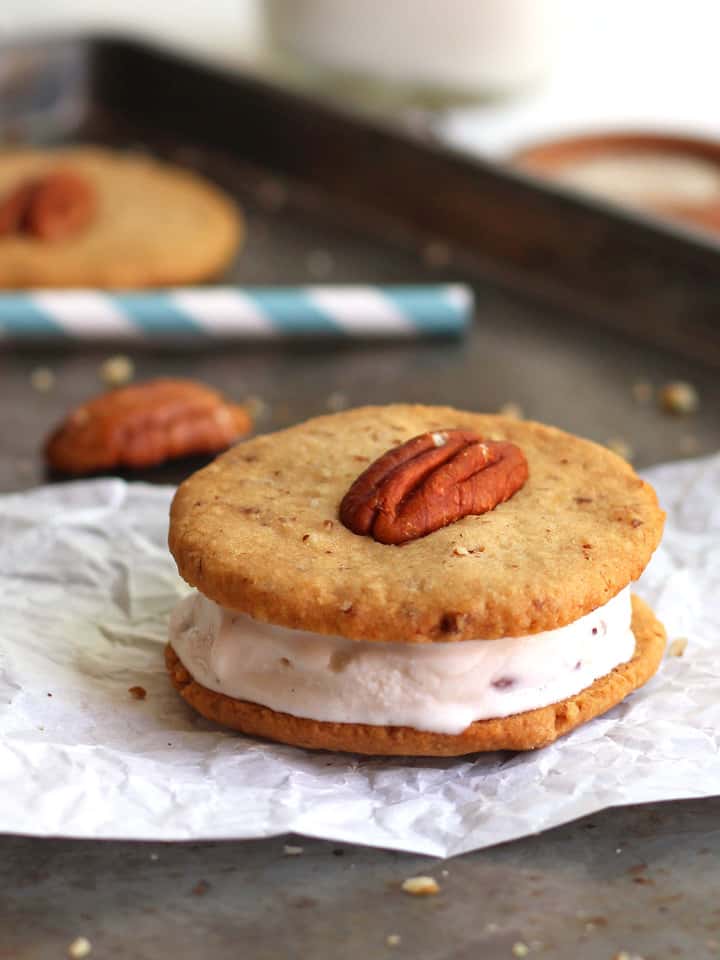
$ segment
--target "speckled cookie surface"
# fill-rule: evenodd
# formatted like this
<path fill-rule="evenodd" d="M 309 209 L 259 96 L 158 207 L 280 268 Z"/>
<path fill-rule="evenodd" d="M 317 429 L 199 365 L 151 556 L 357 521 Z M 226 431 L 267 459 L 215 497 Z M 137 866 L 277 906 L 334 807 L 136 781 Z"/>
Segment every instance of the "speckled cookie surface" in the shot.
<path fill-rule="evenodd" d="M 97 211 L 90 225 L 72 237 L 56 241 L 44 241 L 24 235 L 0 236 L 0 288 L 85 286 L 117 289 L 191 283 L 213 276 L 225 267 L 238 247 L 242 232 L 241 217 L 233 202 L 209 182 L 191 172 L 138 155 L 93 148 L 76 148 L 56 151 L 14 150 L 0 151 L 0 197 L 4 197 L 21 182 L 60 168 L 76 171 L 90 182 L 97 196 Z"/>
<path fill-rule="evenodd" d="M 195 682 L 169 645 L 166 649 L 166 661 L 172 682 L 187 702 L 204 717 L 241 732 L 307 748 L 316 748 L 374 755 L 455 756 L 483 751 L 536 749 L 547 745 L 581 724 L 606 712 L 647 681 L 656 671 L 662 658 L 666 641 L 665 631 L 648 606 L 634 596 L 632 628 L 636 638 L 636 649 L 632 660 L 620 665 L 577 695 L 549 706 L 504 718 L 476 721 L 458 735 L 425 732 L 406 727 L 375 726 L 363 724 L 318 722 L 274 711 L 269 708 L 214 692 Z"/>
<path fill-rule="evenodd" d="M 418 642 L 486 639 L 527 634 L 561 627 L 605 603 L 642 572 L 659 541 L 664 519 L 654 492 L 627 463 L 603 447 L 540 424 L 437 407 L 392 405 L 362 408 L 315 419 L 278 433 L 257 437 L 232 449 L 182 484 L 172 504 L 169 544 L 183 578 L 216 602 L 275 624 L 358 639 Z M 452 427 L 472 430 L 489 439 L 510 440 L 521 447 L 529 463 L 529 480 L 511 499 L 482 516 L 471 516 L 402 546 L 389 546 L 350 532 L 338 521 L 338 505 L 355 477 L 383 452 L 422 432 Z"/>

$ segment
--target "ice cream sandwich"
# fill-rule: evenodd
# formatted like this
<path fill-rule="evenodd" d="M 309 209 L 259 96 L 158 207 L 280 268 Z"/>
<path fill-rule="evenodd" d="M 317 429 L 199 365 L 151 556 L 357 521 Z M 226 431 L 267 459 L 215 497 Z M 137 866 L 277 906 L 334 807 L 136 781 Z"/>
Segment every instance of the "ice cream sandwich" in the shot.
<path fill-rule="evenodd" d="M 630 592 L 660 541 L 664 518 L 653 489 L 623 460 L 604 447 L 543 424 L 440 407 L 394 405 L 347 410 L 244 442 L 186 480 L 177 491 L 171 510 L 169 544 L 181 575 L 194 589 L 171 614 L 166 660 L 172 681 L 185 700 L 203 716 L 246 734 L 300 746 L 378 755 L 459 755 L 488 750 L 539 748 L 614 706 L 653 676 L 664 651 L 665 631 L 648 606 Z"/>

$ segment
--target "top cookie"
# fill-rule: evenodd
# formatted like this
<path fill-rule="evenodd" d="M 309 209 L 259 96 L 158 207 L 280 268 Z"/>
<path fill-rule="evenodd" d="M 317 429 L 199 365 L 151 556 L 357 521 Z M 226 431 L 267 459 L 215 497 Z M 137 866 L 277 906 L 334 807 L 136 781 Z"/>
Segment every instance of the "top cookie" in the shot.
<path fill-rule="evenodd" d="M 93 148 L 78 148 L 58 150 L 0 150 L 0 201 L 24 182 L 64 168 L 87 180 L 96 196 L 96 211 L 87 227 L 63 240 L 47 241 L 19 234 L 0 237 L 0 288 L 91 286 L 109 289 L 125 289 L 192 283 L 211 277 L 229 264 L 241 238 L 242 224 L 238 209 L 228 197 L 203 178 L 174 166 L 160 163 L 145 156 Z"/>
<path fill-rule="evenodd" d="M 366 407 L 319 418 L 277 433 L 258 437 L 232 449 L 181 484 L 172 505 L 169 544 L 183 578 L 217 603 L 279 625 L 366 640 L 420 642 L 494 638 L 522 635 L 561 627 L 603 604 L 640 575 L 660 539 L 664 518 L 653 490 L 622 459 L 601 446 L 538 423 L 435 407 L 400 405 Z M 513 497 L 481 516 L 470 516 L 401 546 L 385 545 L 349 531 L 338 519 L 340 501 L 360 472 L 384 452 L 419 434 L 450 428 L 474 431 L 485 439 L 511 441 L 520 447 L 528 461 L 529 479 Z"/>

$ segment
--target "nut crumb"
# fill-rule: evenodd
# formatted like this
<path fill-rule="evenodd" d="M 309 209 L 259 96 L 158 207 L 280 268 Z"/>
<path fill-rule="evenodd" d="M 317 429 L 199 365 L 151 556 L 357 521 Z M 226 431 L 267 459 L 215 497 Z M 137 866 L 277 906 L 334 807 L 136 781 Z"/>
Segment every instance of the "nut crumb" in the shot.
<path fill-rule="evenodd" d="M 453 551 L 453 555 L 458 557 L 463 556 L 469 556 L 471 552 L 469 549 L 461 545 L 459 545 L 454 547 Z"/>
<path fill-rule="evenodd" d="M 682 657 L 684 654 L 688 644 L 687 638 L 682 637 L 674 639 L 669 647 L 668 652 L 670 656 L 677 657 Z"/>
<path fill-rule="evenodd" d="M 56 378 L 54 373 L 50 368 L 44 367 L 38 367 L 32 371 L 30 378 L 30 382 L 33 389 L 41 393 L 45 393 L 51 391 L 55 384 Z"/>
<path fill-rule="evenodd" d="M 130 693 L 133 698 L 137 700 L 145 700 L 147 695 L 146 689 L 142 686 L 136 685 L 128 688 L 128 693 Z"/>
<path fill-rule="evenodd" d="M 637 381 L 632 386 L 632 394 L 635 401 L 640 404 L 647 404 L 652 400 L 653 394 L 653 385 L 647 381 Z"/>
<path fill-rule="evenodd" d="M 304 853 L 304 849 L 302 846 L 288 845 L 284 845 L 283 850 L 283 854 L 286 856 L 298 856 Z"/>
<path fill-rule="evenodd" d="M 340 604 L 340 610 L 346 613 L 352 610 L 354 604 L 350 601 L 346 600 Z"/>
<path fill-rule="evenodd" d="M 524 410 L 520 405 L 514 402 L 505 402 L 498 410 L 498 414 L 514 419 L 520 420 L 524 419 Z"/>
<path fill-rule="evenodd" d="M 433 444 L 436 447 L 441 447 L 447 444 L 447 434 L 443 432 L 435 432 L 431 434 L 432 438 Z"/>
<path fill-rule="evenodd" d="M 518 957 L 526 957 L 529 953 L 529 947 L 525 943 L 521 942 L 516 942 L 512 948 L 512 952 L 513 956 Z"/>
<path fill-rule="evenodd" d="M 72 960 L 82 960 L 90 955 L 92 951 L 92 943 L 85 937 L 81 936 L 73 940 L 68 947 L 67 954 Z"/>
<path fill-rule="evenodd" d="M 391 947 L 399 945 L 401 941 L 401 937 L 397 934 L 389 934 L 386 939 L 386 944 Z"/>
<path fill-rule="evenodd" d="M 407 893 L 416 896 L 436 895 L 441 889 L 433 877 L 427 876 L 417 876 L 405 879 L 400 888 Z"/>
<path fill-rule="evenodd" d="M 662 409 L 667 412 L 678 415 L 686 415 L 696 412 L 699 406 L 699 395 L 695 387 L 690 383 L 682 381 L 676 381 L 665 384 L 661 389 L 659 395 L 659 402 Z"/>
<path fill-rule="evenodd" d="M 113 387 L 118 387 L 128 383 L 133 379 L 135 372 L 134 362 L 128 356 L 122 355 L 116 355 L 110 357 L 103 362 L 99 369 L 99 375 L 101 380 L 107 385 Z"/>
<path fill-rule="evenodd" d="M 634 452 L 630 444 L 620 437 L 615 437 L 608 440 L 606 446 L 619 456 L 628 461 L 632 459 Z"/>

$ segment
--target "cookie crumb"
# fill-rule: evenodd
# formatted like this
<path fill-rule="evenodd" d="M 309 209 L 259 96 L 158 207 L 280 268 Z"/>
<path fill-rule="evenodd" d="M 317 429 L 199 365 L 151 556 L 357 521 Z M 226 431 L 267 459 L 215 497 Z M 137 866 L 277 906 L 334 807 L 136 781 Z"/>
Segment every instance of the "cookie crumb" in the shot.
<path fill-rule="evenodd" d="M 644 960 L 644 958 L 637 954 L 632 954 L 626 951 L 622 950 L 613 956 L 612 960 Z"/>
<path fill-rule="evenodd" d="M 326 400 L 326 408 L 333 412 L 339 412 L 347 408 L 348 404 L 348 398 L 343 392 L 335 391 L 328 396 Z"/>
<path fill-rule="evenodd" d="M 462 545 L 459 545 L 453 548 L 453 555 L 458 557 L 463 556 L 470 556 L 470 550 Z"/>
<path fill-rule="evenodd" d="M 248 414 L 252 419 L 256 419 L 262 416 L 267 410 L 267 404 L 259 397 L 255 395 L 250 395 L 245 400 L 243 405 Z"/>
<path fill-rule="evenodd" d="M 608 440 L 606 444 L 607 447 L 619 456 L 628 461 L 632 459 L 634 452 L 630 444 L 622 438 L 616 437 Z"/>
<path fill-rule="evenodd" d="M 42 393 L 46 393 L 52 390 L 55 385 L 56 379 L 54 372 L 50 368 L 44 367 L 38 367 L 31 372 L 30 381 L 32 388 L 38 392 Z"/>
<path fill-rule="evenodd" d="M 259 201 L 266 209 L 276 212 L 283 208 L 287 202 L 288 196 L 288 192 L 286 186 L 280 181 L 272 178 L 268 178 L 261 183 L 258 188 L 257 195 Z"/>
<path fill-rule="evenodd" d="M 698 453 L 700 449 L 700 443 L 698 437 L 692 434 L 685 434 L 680 439 L 679 444 L 680 452 L 687 455 L 692 455 Z"/>
<path fill-rule="evenodd" d="M 306 264 L 309 274 L 316 279 L 323 279 L 328 277 L 333 273 L 335 262 L 331 253 L 324 249 L 314 249 L 309 252 L 306 258 Z"/>
<path fill-rule="evenodd" d="M 524 943 L 519 941 L 514 944 L 512 948 L 512 953 L 514 957 L 520 957 L 518 958 L 526 957 L 529 953 L 529 947 Z"/>
<path fill-rule="evenodd" d="M 145 700 L 147 695 L 146 689 L 142 686 L 136 685 L 128 688 L 128 692 L 134 699 L 139 700 Z"/>
<path fill-rule="evenodd" d="M 157 861 L 159 858 L 159 854 L 155 853 L 151 853 L 149 857 L 150 861 Z"/>
<path fill-rule="evenodd" d="M 29 478 L 33 476 L 34 472 L 34 465 L 31 460 L 21 459 L 15 462 L 15 467 L 17 475 L 22 478 Z"/>
<path fill-rule="evenodd" d="M 670 656 L 677 657 L 682 657 L 684 654 L 688 644 L 687 638 L 681 637 L 673 640 L 669 647 L 668 652 Z"/>
<path fill-rule="evenodd" d="M 438 241 L 431 241 L 425 245 L 422 252 L 425 263 L 430 267 L 439 268 L 444 267 L 449 265 L 452 259 L 452 254 L 450 249 L 445 243 Z"/>
<path fill-rule="evenodd" d="M 386 944 L 391 947 L 398 946 L 401 942 L 401 937 L 397 934 L 389 934 L 386 939 Z"/>
<path fill-rule="evenodd" d="M 446 869 L 444 869 L 439 872 L 441 872 L 441 876 L 445 877 L 449 876 L 449 871 Z"/>
<path fill-rule="evenodd" d="M 436 895 L 441 889 L 433 877 L 427 876 L 417 876 L 405 879 L 400 888 L 407 893 L 416 896 Z"/>
<path fill-rule="evenodd" d="M 647 381 L 637 381 L 632 386 L 632 394 L 635 401 L 640 404 L 647 404 L 652 400 L 653 394 L 653 385 Z"/>
<path fill-rule="evenodd" d="M 99 369 L 99 375 L 101 380 L 107 385 L 113 387 L 118 387 L 128 383 L 133 379 L 135 372 L 134 362 L 127 355 L 116 355 L 110 357 L 103 362 Z"/>
<path fill-rule="evenodd" d="M 683 381 L 676 381 L 665 384 L 661 389 L 659 395 L 659 402 L 662 409 L 666 412 L 678 415 L 686 415 L 696 412 L 699 406 L 699 395 L 696 389 L 691 383 Z"/>
<path fill-rule="evenodd" d="M 284 845 L 283 850 L 283 854 L 286 856 L 298 856 L 304 854 L 304 848 L 301 846 L 288 845 Z"/>
<path fill-rule="evenodd" d="M 92 951 L 92 944 L 86 937 L 81 936 L 73 940 L 68 947 L 67 952 L 68 957 L 72 960 L 82 960 L 90 955 Z"/>
<path fill-rule="evenodd" d="M 498 414 L 513 419 L 521 420 L 524 419 L 524 410 L 520 405 L 514 402 L 505 402 L 498 410 Z"/>

